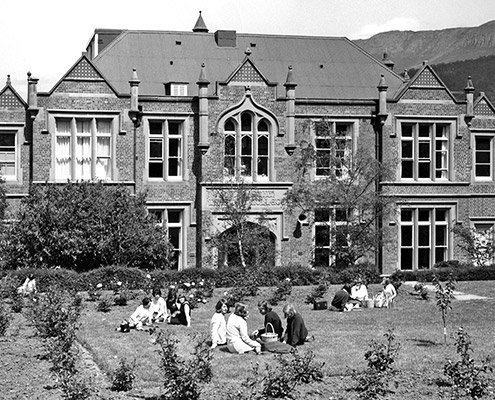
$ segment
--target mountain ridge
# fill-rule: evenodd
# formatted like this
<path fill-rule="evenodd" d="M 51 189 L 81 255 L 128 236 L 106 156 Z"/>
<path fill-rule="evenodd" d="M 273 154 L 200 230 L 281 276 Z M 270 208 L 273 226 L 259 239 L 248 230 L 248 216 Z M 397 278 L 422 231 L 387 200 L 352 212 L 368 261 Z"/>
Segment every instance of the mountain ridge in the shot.
<path fill-rule="evenodd" d="M 367 39 L 358 39 L 352 41 L 378 59 L 382 59 L 384 52 L 395 64 L 394 70 L 399 73 L 406 69 L 417 68 L 426 60 L 431 64 L 449 63 L 476 59 L 482 57 L 495 55 L 495 19 L 475 27 L 448 28 L 440 30 L 414 31 L 409 30 L 405 31 L 396 30 L 379 33 Z"/>

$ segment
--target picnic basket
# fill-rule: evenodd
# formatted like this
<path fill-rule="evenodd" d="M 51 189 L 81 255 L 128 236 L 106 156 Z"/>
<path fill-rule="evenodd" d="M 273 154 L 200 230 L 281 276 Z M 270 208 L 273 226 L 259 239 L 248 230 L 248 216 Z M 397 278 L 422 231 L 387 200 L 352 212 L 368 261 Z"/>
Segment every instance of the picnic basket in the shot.
<path fill-rule="evenodd" d="M 278 335 L 274 330 L 273 325 L 270 323 L 266 324 L 265 333 L 261 334 L 261 339 L 264 343 L 268 343 L 277 341 L 278 339 Z M 268 326 L 270 326 L 272 332 L 268 332 Z"/>

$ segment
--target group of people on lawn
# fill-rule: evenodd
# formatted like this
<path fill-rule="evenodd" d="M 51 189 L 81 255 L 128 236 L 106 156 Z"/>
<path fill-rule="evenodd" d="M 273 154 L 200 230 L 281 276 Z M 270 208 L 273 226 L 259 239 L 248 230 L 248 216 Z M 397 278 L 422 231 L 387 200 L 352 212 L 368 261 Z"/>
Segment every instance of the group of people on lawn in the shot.
<path fill-rule="evenodd" d="M 249 314 L 247 305 L 240 302 L 235 304 L 233 313 L 226 319 L 225 315 L 230 311 L 226 299 L 221 299 L 216 303 L 215 312 L 210 322 L 211 348 L 213 349 L 219 346 L 225 346 L 229 352 L 241 354 L 253 351 L 259 355 L 263 349 L 276 352 L 285 352 L 292 348 L 314 339 L 314 336 L 309 337 L 303 318 L 296 310 L 293 304 L 286 304 L 283 308 L 284 316 L 287 320 L 287 326 L 284 332 L 281 319 L 265 299 L 258 304 L 258 310 L 264 317 L 264 323 L 263 328 L 255 330 L 249 335 L 246 320 Z M 118 330 L 125 331 L 134 328 L 141 331 L 148 325 L 155 323 L 164 323 L 182 325 L 189 327 L 191 323 L 191 308 L 184 294 L 178 294 L 176 289 L 172 285 L 165 300 L 161 295 L 161 291 L 157 288 L 153 289 L 152 298 L 145 297 L 140 305 L 128 320 L 124 320 Z M 329 309 L 333 311 L 350 311 L 356 308 L 364 307 L 369 298 L 368 291 L 361 278 L 357 277 L 352 284 L 346 284 L 336 292 Z M 396 290 L 389 278 L 385 277 L 382 283 L 383 289 L 379 296 L 383 296 L 388 307 L 392 304 L 397 294 Z M 264 334 L 268 333 L 269 328 L 273 340 L 266 342 L 262 340 Z"/>
<path fill-rule="evenodd" d="M 215 312 L 210 322 L 211 349 L 225 345 L 228 351 L 240 354 L 252 351 L 259 355 L 264 344 L 261 339 L 268 326 L 276 336 L 276 340 L 267 345 L 265 350 L 277 352 L 287 352 L 292 348 L 313 339 L 308 337 L 308 332 L 303 319 L 292 304 L 286 304 L 282 310 L 287 321 L 287 327 L 284 334 L 282 322 L 280 318 L 267 301 L 261 301 L 258 305 L 258 310 L 264 317 L 264 328 L 253 331 L 249 336 L 246 319 L 249 314 L 247 305 L 243 303 L 236 303 L 232 314 L 226 320 L 225 316 L 229 311 L 226 299 L 221 299 L 216 303 Z M 117 330 L 127 332 L 131 329 L 143 330 L 155 323 L 164 323 L 182 325 L 189 327 L 191 323 L 191 308 L 184 294 L 178 294 L 174 288 L 170 289 L 165 300 L 161 295 L 160 288 L 154 288 L 152 294 L 152 298 L 145 297 L 129 319 L 123 321 Z"/>
<path fill-rule="evenodd" d="M 345 284 L 341 289 L 336 292 L 329 308 L 332 311 L 346 312 L 363 307 L 367 307 L 367 302 L 370 300 L 373 302 L 373 307 L 386 308 L 392 307 L 394 300 L 397 295 L 397 291 L 391 281 L 388 277 L 384 277 L 382 281 L 383 290 L 372 299 L 369 296 L 367 288 L 360 277 L 357 277 L 352 284 Z"/>

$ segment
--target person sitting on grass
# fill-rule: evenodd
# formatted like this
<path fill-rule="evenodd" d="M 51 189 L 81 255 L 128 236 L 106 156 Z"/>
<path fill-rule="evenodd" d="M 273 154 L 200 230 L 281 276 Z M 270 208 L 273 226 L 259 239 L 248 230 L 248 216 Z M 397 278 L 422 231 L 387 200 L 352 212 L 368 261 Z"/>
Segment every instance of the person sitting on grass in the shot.
<path fill-rule="evenodd" d="M 178 297 L 178 307 L 177 311 L 173 312 L 170 317 L 168 323 L 174 325 L 183 325 L 190 328 L 191 322 L 191 307 L 184 294 L 180 294 Z"/>
<path fill-rule="evenodd" d="M 365 304 L 365 302 L 368 298 L 368 291 L 361 278 L 357 277 L 354 282 L 354 285 L 351 287 L 350 298 L 349 302 L 356 308 L 363 307 Z"/>
<path fill-rule="evenodd" d="M 261 354 L 261 344 L 256 341 L 249 339 L 246 318 L 248 317 L 249 313 L 245 304 L 241 303 L 236 303 L 234 313 L 231 314 L 227 322 L 226 334 L 227 340 L 227 349 L 232 353 L 239 354 L 243 354 L 254 350 L 256 354 Z"/>
<path fill-rule="evenodd" d="M 152 324 L 152 316 L 150 310 L 151 301 L 148 297 L 144 297 L 140 306 L 138 306 L 134 313 L 131 316 L 128 322 L 130 329 L 143 330 L 145 326 L 148 326 Z"/>
<path fill-rule="evenodd" d="M 277 334 L 279 341 L 282 337 L 284 331 L 281 320 L 277 313 L 273 310 L 268 301 L 264 300 L 258 303 L 258 309 L 261 315 L 264 315 L 264 327 L 261 329 L 255 330 L 250 337 L 258 339 L 260 336 L 265 333 L 269 323 L 273 329 L 273 333 Z"/>
<path fill-rule="evenodd" d="M 150 311 L 152 316 L 152 322 L 160 323 L 165 321 L 167 318 L 167 308 L 165 300 L 161 295 L 161 289 L 156 287 L 157 288 L 153 288 L 152 295 L 152 299 L 150 307 Z"/>
<path fill-rule="evenodd" d="M 286 343 L 293 347 L 297 346 L 302 345 L 306 342 L 314 340 L 314 336 L 308 337 L 308 331 L 305 325 L 304 321 L 302 317 L 296 310 L 293 304 L 289 304 L 284 305 L 283 311 L 284 315 L 287 320 L 287 327 L 283 339 L 284 343 Z"/>
<path fill-rule="evenodd" d="M 394 300 L 397 296 L 397 292 L 389 277 L 384 277 L 383 281 L 382 282 L 383 285 L 383 289 L 382 293 L 385 299 L 384 306 L 384 307 L 388 308 L 392 308 Z"/>
<path fill-rule="evenodd" d="M 33 295 L 37 293 L 36 281 L 33 274 L 29 274 L 29 275 L 21 286 L 17 288 L 17 293 L 22 295 L 25 296 Z"/>
<path fill-rule="evenodd" d="M 227 300 L 222 298 L 217 303 L 215 308 L 216 312 L 212 317 L 209 325 L 211 336 L 212 343 L 211 348 L 212 349 L 216 348 L 217 346 L 226 345 L 226 324 L 225 315 L 229 310 L 227 304 Z"/>
<path fill-rule="evenodd" d="M 166 305 L 168 316 L 168 320 L 170 320 L 172 314 L 173 314 L 178 310 L 177 303 L 177 291 L 176 287 L 173 285 L 169 287 L 169 288 L 166 301 Z"/>
<path fill-rule="evenodd" d="M 332 311 L 336 311 L 340 312 L 353 310 L 353 305 L 349 303 L 350 297 L 350 293 L 351 289 L 349 284 L 345 284 L 341 289 L 336 292 L 329 308 Z"/>

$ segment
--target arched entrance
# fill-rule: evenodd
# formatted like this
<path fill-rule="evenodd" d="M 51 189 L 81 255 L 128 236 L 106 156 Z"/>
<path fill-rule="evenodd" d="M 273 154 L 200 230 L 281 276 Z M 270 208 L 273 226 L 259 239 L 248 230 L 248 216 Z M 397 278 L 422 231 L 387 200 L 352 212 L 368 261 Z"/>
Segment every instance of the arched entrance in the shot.
<path fill-rule="evenodd" d="M 241 267 L 242 265 L 240 254 L 240 248 L 242 250 L 247 268 L 266 266 L 274 266 L 276 257 L 275 235 L 267 228 L 261 225 L 251 222 L 247 222 L 243 227 L 243 231 L 241 235 L 242 239 L 240 241 L 237 227 L 231 227 L 220 234 L 217 247 L 218 249 L 218 267 Z"/>

